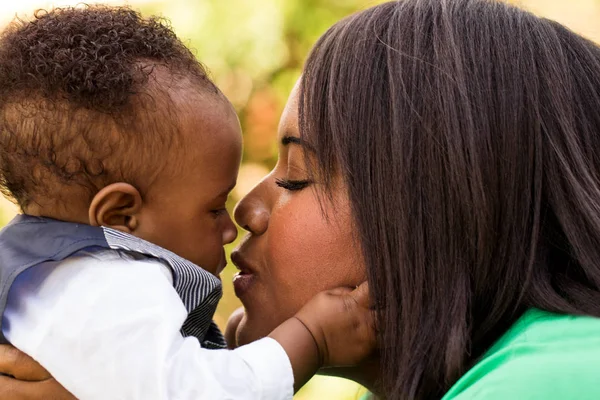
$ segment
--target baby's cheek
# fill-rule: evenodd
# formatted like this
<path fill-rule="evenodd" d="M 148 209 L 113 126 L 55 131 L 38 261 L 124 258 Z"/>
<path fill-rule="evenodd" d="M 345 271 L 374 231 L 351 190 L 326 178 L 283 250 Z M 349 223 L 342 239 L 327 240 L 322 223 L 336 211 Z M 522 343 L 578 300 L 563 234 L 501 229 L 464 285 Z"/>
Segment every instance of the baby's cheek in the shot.
<path fill-rule="evenodd" d="M 215 273 L 222 265 L 225 262 L 224 257 L 224 248 L 221 242 L 218 237 L 212 239 L 208 242 L 205 242 L 204 245 L 205 251 L 201 254 L 199 256 L 204 258 L 205 260 L 204 264 L 207 265 L 211 273 Z"/>
<path fill-rule="evenodd" d="M 199 229 L 195 226 L 190 228 L 185 234 L 180 237 L 181 241 L 185 242 L 186 250 L 189 255 L 189 259 L 206 270 L 212 273 L 216 273 L 223 260 L 223 247 L 219 230 L 205 229 Z M 205 225 L 207 223 L 203 221 Z"/>

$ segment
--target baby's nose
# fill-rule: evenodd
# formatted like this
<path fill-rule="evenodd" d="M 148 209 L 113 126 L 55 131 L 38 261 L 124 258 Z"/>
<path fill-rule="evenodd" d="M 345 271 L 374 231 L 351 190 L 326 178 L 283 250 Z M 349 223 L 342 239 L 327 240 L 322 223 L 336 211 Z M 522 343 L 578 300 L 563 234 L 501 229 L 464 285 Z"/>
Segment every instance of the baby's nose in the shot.
<path fill-rule="evenodd" d="M 233 221 L 229 218 L 228 217 L 229 220 L 226 227 L 224 228 L 223 233 L 223 245 L 231 243 L 236 239 L 238 235 L 238 231 L 236 226 Z"/>

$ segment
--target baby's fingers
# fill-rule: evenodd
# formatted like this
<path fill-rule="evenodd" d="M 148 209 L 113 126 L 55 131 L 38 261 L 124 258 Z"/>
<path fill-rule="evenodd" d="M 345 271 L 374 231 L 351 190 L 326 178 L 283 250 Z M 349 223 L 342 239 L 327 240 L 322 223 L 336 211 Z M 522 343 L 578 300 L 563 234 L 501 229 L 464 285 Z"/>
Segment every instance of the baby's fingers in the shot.
<path fill-rule="evenodd" d="M 339 296 L 346 295 L 352 292 L 353 290 L 352 288 L 346 287 L 336 287 L 338 288 L 331 289 L 327 291 L 327 294 L 330 295 Z"/>
<path fill-rule="evenodd" d="M 358 305 L 366 308 L 370 308 L 371 300 L 370 302 L 369 289 L 368 282 L 366 281 L 361 284 L 354 290 L 349 295 L 356 301 Z"/>

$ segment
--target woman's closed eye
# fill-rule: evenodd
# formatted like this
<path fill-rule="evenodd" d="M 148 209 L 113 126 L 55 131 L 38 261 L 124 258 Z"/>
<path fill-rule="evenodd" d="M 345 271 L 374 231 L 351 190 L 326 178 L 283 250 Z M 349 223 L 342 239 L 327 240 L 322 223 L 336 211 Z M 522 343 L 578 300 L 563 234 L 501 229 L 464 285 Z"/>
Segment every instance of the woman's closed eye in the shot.
<path fill-rule="evenodd" d="M 312 182 L 309 180 L 302 180 L 280 179 L 276 179 L 276 184 L 280 187 L 286 190 L 291 191 L 298 191 L 303 189 L 310 185 Z"/>

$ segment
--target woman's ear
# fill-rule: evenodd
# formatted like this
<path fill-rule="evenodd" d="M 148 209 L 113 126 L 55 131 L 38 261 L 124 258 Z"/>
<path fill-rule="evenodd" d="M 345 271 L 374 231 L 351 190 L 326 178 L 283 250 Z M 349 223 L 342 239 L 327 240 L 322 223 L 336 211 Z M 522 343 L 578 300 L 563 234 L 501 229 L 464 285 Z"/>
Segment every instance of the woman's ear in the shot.
<path fill-rule="evenodd" d="M 95 226 L 104 226 L 128 233 L 132 233 L 138 228 L 139 222 L 139 214 L 142 208 L 143 203 L 141 194 L 134 186 L 121 182 L 108 185 L 98 192 L 93 198 L 89 208 L 89 217 L 90 225 Z"/>

